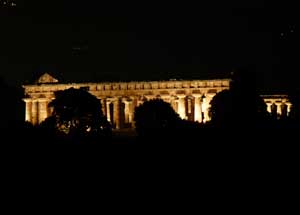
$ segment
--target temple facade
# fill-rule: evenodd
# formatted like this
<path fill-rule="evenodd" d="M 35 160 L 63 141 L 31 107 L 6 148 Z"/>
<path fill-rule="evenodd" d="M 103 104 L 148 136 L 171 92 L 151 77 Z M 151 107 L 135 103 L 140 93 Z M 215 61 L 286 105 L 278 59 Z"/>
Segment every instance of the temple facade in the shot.
<path fill-rule="evenodd" d="M 40 123 L 50 116 L 52 112 L 48 105 L 54 98 L 54 92 L 67 89 L 72 87 L 76 89 L 85 88 L 92 94 L 98 98 L 101 102 L 103 112 L 109 121 L 117 129 L 134 127 L 134 112 L 135 108 L 144 102 L 155 98 L 159 98 L 169 103 L 182 119 L 201 122 L 205 123 L 210 120 L 209 110 L 211 99 L 219 92 L 226 89 L 229 89 L 230 79 L 204 80 L 182 80 L 135 82 L 84 83 L 75 83 L 63 84 L 59 83 L 57 79 L 46 73 L 39 78 L 36 84 L 32 85 L 24 85 L 25 92 L 25 96 L 24 100 L 26 104 L 25 116 L 25 120 L 30 122 L 35 125 Z M 288 115 L 290 111 L 291 105 L 286 95 L 272 95 L 270 96 L 264 95 L 263 98 L 267 105 L 269 112 L 279 116 L 284 114 Z"/>

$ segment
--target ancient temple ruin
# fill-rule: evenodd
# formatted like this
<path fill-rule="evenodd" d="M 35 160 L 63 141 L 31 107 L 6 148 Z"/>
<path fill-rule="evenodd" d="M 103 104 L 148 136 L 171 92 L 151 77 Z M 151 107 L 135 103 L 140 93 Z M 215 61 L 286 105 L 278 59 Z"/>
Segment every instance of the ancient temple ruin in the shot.
<path fill-rule="evenodd" d="M 25 96 L 24 100 L 26 104 L 25 116 L 25 120 L 30 122 L 35 125 L 40 123 L 51 115 L 51 109 L 47 106 L 54 98 L 54 92 L 67 89 L 72 87 L 76 89 L 82 88 L 86 89 L 100 100 L 102 105 L 102 110 L 110 123 L 117 129 L 128 127 L 133 127 L 134 123 L 133 119 L 134 115 L 134 109 L 145 101 L 156 98 L 159 98 L 169 103 L 182 119 L 201 122 L 205 123 L 210 120 L 209 109 L 211 99 L 219 92 L 229 88 L 230 79 L 200 80 L 181 80 L 159 81 L 127 82 L 113 82 L 91 83 L 71 83 L 67 84 L 59 83 L 59 81 L 47 73 L 38 78 L 37 84 L 23 86 L 25 90 Z M 289 114 L 291 106 L 286 95 L 261 95 L 266 103 L 268 112 L 274 112 L 279 115 L 285 114 Z"/>

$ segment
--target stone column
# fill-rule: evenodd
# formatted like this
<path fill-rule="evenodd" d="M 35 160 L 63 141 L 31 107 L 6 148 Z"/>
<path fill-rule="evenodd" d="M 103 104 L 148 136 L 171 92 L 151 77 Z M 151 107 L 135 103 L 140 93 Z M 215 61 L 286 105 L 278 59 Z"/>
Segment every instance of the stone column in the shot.
<path fill-rule="evenodd" d="M 44 121 L 48 116 L 47 115 L 47 100 L 45 99 L 39 99 L 38 102 L 38 123 L 40 123 Z"/>
<path fill-rule="evenodd" d="M 192 98 L 188 98 L 187 103 L 188 101 L 187 110 L 188 114 L 191 114 L 192 112 Z"/>
<path fill-rule="evenodd" d="M 132 124 L 134 120 L 134 105 L 133 101 L 130 101 L 129 104 L 129 123 L 131 123 Z"/>
<path fill-rule="evenodd" d="M 119 98 L 116 98 L 115 102 L 114 100 L 114 112 L 113 110 L 114 118 L 115 128 L 118 129 L 122 128 L 121 127 L 120 112 L 120 102 Z"/>
<path fill-rule="evenodd" d="M 24 100 L 26 105 L 25 112 L 25 121 L 32 122 L 32 101 L 30 99 L 26 99 Z"/>
<path fill-rule="evenodd" d="M 182 119 L 186 119 L 186 115 L 185 100 L 185 95 L 177 95 L 179 99 L 178 102 L 178 113 L 179 115 Z"/>
<path fill-rule="evenodd" d="M 38 124 L 38 102 L 37 100 L 33 100 L 32 103 L 32 114 L 31 123 L 34 125 Z"/>
<path fill-rule="evenodd" d="M 107 112 L 106 108 L 107 108 L 106 102 L 104 98 L 100 98 L 101 106 L 101 108 L 103 115 L 107 116 Z"/>
<path fill-rule="evenodd" d="M 131 126 L 133 128 L 135 127 L 135 123 L 134 119 L 135 109 L 137 106 L 137 98 L 135 97 L 130 98 L 132 99 L 130 110 L 130 114 L 129 116 L 131 117 L 129 117 L 131 121 L 130 120 Z"/>
<path fill-rule="evenodd" d="M 201 95 L 192 95 L 195 97 L 194 112 L 194 121 L 202 122 L 202 115 L 201 100 Z"/>
<path fill-rule="evenodd" d="M 173 97 L 171 100 L 171 105 L 176 113 L 178 113 L 178 98 L 177 97 Z"/>
<path fill-rule="evenodd" d="M 209 112 L 210 106 L 210 102 L 212 98 L 212 96 L 207 94 L 206 94 L 204 98 L 203 97 L 202 110 L 203 114 L 204 112 L 204 117 L 203 122 L 206 122 L 210 120 Z"/>
<path fill-rule="evenodd" d="M 278 103 L 276 104 L 277 108 L 277 115 L 278 117 L 282 115 L 282 103 Z"/>
<path fill-rule="evenodd" d="M 271 109 L 272 103 L 266 103 L 267 107 L 267 112 L 271 113 Z"/>
<path fill-rule="evenodd" d="M 131 99 L 125 99 L 124 102 L 125 103 L 124 112 L 125 115 L 124 118 L 125 123 L 128 124 L 133 122 L 134 112 L 134 101 Z"/>
<path fill-rule="evenodd" d="M 285 104 L 287 105 L 287 116 L 290 116 L 291 108 L 292 104 L 290 103 Z"/>
<path fill-rule="evenodd" d="M 124 120 L 126 124 L 130 122 L 129 120 L 130 110 L 130 105 L 131 101 L 127 100 L 124 100 L 125 105 L 124 110 L 124 115 L 125 113 Z"/>
<path fill-rule="evenodd" d="M 106 115 L 108 122 L 112 123 L 111 120 L 111 113 L 110 106 L 111 102 L 108 100 L 106 100 Z"/>

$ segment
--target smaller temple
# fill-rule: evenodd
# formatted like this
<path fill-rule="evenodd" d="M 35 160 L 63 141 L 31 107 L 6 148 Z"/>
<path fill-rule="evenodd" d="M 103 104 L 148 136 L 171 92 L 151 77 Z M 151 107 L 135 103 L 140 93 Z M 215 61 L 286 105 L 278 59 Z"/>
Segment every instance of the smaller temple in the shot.
<path fill-rule="evenodd" d="M 261 95 L 261 96 L 264 100 L 267 106 L 267 111 L 273 115 L 274 116 L 280 117 L 283 116 L 288 116 L 291 110 L 291 107 L 292 105 L 289 100 L 287 95 Z"/>
<path fill-rule="evenodd" d="M 169 103 L 182 119 L 201 122 L 205 123 L 210 120 L 210 116 L 209 112 L 211 99 L 218 93 L 229 88 L 231 79 L 197 80 L 180 80 L 136 82 L 113 82 L 91 83 L 78 83 L 62 84 L 56 79 L 46 72 L 40 77 L 35 85 L 24 85 L 25 92 L 25 96 L 24 100 L 26 104 L 25 116 L 25 120 L 30 122 L 35 125 L 40 123 L 51 115 L 51 109 L 47 106 L 55 97 L 54 92 L 64 90 L 72 87 L 76 89 L 83 88 L 87 89 L 90 93 L 98 98 L 101 102 L 103 112 L 115 129 L 129 128 L 134 126 L 134 109 L 145 101 L 156 98 L 159 98 Z M 267 106 L 267 111 L 277 117 L 288 116 L 291 109 L 291 104 L 286 95 L 261 95 Z"/>

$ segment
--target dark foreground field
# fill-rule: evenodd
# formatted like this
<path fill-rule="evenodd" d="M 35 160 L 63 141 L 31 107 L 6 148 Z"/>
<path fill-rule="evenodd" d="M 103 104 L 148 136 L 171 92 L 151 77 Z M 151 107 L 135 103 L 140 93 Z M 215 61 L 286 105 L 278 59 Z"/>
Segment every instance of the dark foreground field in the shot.
<path fill-rule="evenodd" d="M 35 135 L 28 133 L 19 133 L 7 132 L 2 135 L 1 145 L 3 156 L 21 158 L 25 160 L 33 158 L 44 160 L 48 157 L 51 161 L 55 156 L 58 159 L 100 159 L 105 158 L 126 161 L 128 160 L 143 161 L 153 160 L 155 162 L 160 159 L 165 160 L 174 161 L 182 159 L 183 162 L 192 159 L 201 160 L 205 163 L 208 161 L 222 163 L 228 161 L 235 163 L 239 163 L 239 161 L 252 162 L 267 161 L 269 158 L 275 162 L 285 162 L 291 159 L 297 159 L 299 152 L 298 130 L 294 129 L 287 130 L 279 129 L 258 129 L 236 130 L 201 129 L 197 130 L 176 130 L 164 135 L 153 132 L 152 136 L 140 137 L 133 131 L 124 130 L 122 131 L 114 131 L 112 137 L 108 139 L 99 139 L 91 141 L 67 141 L 59 139 L 52 139 L 48 137 Z"/>
<path fill-rule="evenodd" d="M 176 134 L 164 137 L 154 136 L 147 139 L 141 139 L 131 133 L 123 132 L 115 132 L 111 142 L 82 143 L 51 142 L 51 140 L 30 141 L 29 136 L 5 135 L 11 137 L 1 143 L 2 177 L 4 185 L 13 184 L 8 193 L 14 190 L 21 191 L 25 194 L 34 193 L 38 190 L 38 197 L 53 193 L 55 198 L 59 198 L 62 191 L 75 196 L 82 192 L 88 191 L 97 196 L 102 196 L 113 201 L 131 202 L 131 204 L 150 203 L 149 199 L 161 202 L 165 206 L 170 201 L 179 205 L 188 203 L 190 207 L 198 208 L 200 203 L 205 204 L 201 209 L 208 207 L 212 211 L 218 210 L 225 211 L 258 211 L 258 210 L 287 212 L 295 202 L 294 196 L 298 188 L 299 150 L 298 131 L 273 130 L 249 131 L 202 130 L 195 132 L 179 131 L 181 135 Z M 171 209 L 178 208 L 171 203 Z M 156 207 L 151 203 L 150 208 Z"/>

